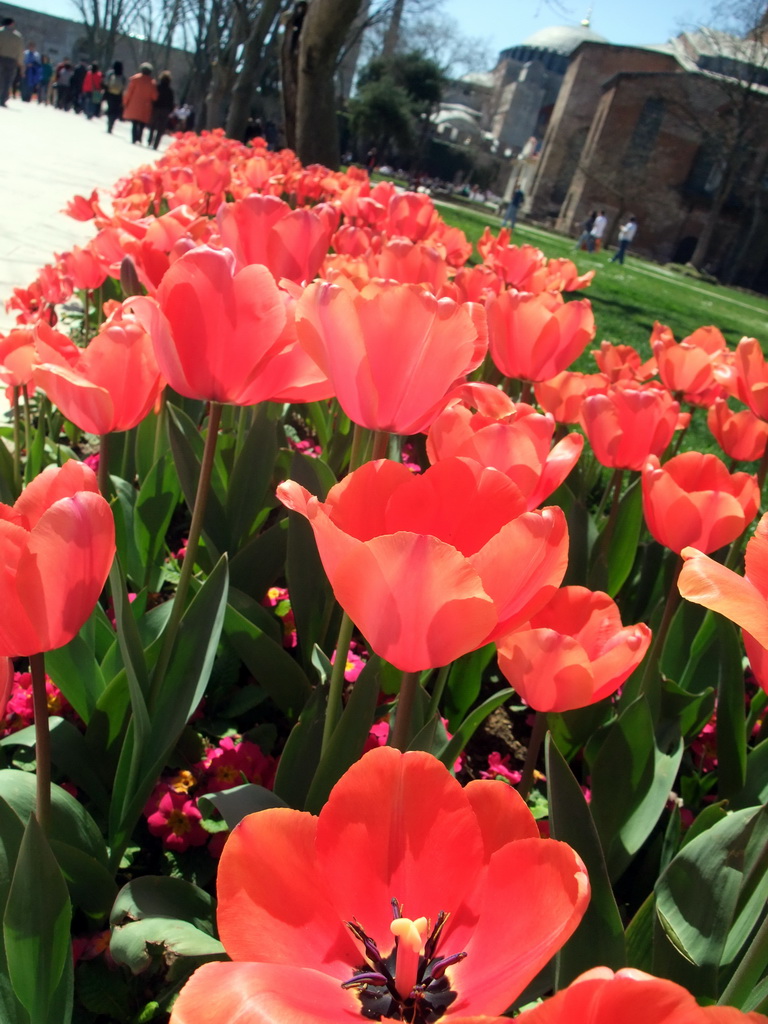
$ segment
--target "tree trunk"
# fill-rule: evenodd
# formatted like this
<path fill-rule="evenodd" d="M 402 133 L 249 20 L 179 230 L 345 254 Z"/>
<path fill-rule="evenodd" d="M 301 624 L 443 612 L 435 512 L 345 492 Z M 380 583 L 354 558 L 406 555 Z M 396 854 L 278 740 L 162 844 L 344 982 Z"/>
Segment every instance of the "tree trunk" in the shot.
<path fill-rule="evenodd" d="M 311 0 L 300 33 L 296 104 L 296 153 L 304 164 L 321 163 L 333 169 L 338 169 L 340 161 L 334 80 L 335 65 L 341 47 L 360 7 L 361 0 Z"/>
<path fill-rule="evenodd" d="M 388 59 L 394 56 L 400 36 L 400 28 L 405 4 L 405 0 L 395 0 L 390 18 L 385 35 L 381 55 L 381 59 Z"/>
<path fill-rule="evenodd" d="M 232 93 L 232 98 L 226 125 L 227 136 L 243 140 L 249 116 L 253 91 L 257 85 L 263 65 L 263 54 L 265 40 L 283 4 L 283 0 L 264 0 L 261 10 L 252 27 L 244 48 L 242 66 Z"/>

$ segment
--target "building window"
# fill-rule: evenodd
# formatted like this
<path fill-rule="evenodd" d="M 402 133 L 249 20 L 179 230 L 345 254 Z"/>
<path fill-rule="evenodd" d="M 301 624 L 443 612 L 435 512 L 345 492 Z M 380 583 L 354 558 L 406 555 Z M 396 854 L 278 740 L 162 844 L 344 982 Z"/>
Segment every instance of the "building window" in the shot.
<path fill-rule="evenodd" d="M 623 159 L 624 167 L 630 166 L 636 168 L 647 164 L 654 149 L 664 115 L 664 100 L 657 97 L 650 97 L 645 102 L 639 117 L 635 125 Z"/>

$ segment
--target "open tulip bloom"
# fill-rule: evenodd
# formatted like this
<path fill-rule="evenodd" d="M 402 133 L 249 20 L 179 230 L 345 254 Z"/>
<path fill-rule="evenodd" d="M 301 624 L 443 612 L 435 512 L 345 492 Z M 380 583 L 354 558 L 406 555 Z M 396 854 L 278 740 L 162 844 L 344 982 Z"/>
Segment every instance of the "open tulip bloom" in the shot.
<path fill-rule="evenodd" d="M 540 838 L 533 817 L 514 789 L 499 781 L 475 781 L 464 788 L 429 754 L 380 748 L 365 755 L 338 782 L 318 817 L 288 808 L 270 809 L 246 817 L 234 830 L 222 854 L 218 878 L 218 921 L 220 938 L 234 963 L 210 963 L 193 974 L 173 1008 L 171 1024 L 220 1024 L 226 1020 L 263 1024 L 284 1020 L 330 1022 L 395 1019 L 427 1024 L 443 1016 L 454 1018 L 503 1012 L 575 930 L 589 901 L 589 880 L 579 856 L 566 844 Z"/>
<path fill-rule="evenodd" d="M 367 463 L 331 488 L 324 503 L 293 480 L 279 485 L 277 493 L 284 505 L 309 519 L 324 567 L 339 603 L 365 636 L 373 651 L 407 672 L 442 666 L 522 623 L 547 602 L 561 582 L 567 566 L 568 540 L 564 513 L 556 506 L 526 513 L 526 496 L 501 471 L 485 468 L 473 460 L 453 457 L 442 460 L 416 477 L 404 465 L 386 460 Z"/>
<path fill-rule="evenodd" d="M 0 577 L 0 657 L 29 656 L 61 647 L 72 639 L 90 615 L 105 583 L 115 552 L 115 533 L 113 517 L 109 505 L 99 493 L 95 474 L 89 467 L 70 459 L 60 468 L 49 466 L 26 487 L 13 507 L 0 504 L 0 543 L 2 566 Z"/>

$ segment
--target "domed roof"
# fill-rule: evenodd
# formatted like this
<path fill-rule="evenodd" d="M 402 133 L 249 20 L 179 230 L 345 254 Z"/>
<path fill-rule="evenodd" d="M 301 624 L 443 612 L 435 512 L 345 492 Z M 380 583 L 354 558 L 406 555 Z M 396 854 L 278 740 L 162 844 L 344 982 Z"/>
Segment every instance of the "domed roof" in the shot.
<path fill-rule="evenodd" d="M 553 51 L 568 56 L 583 42 L 609 42 L 606 38 L 584 25 L 576 26 L 553 26 L 539 30 L 527 38 L 521 45 L 536 48 Z"/>

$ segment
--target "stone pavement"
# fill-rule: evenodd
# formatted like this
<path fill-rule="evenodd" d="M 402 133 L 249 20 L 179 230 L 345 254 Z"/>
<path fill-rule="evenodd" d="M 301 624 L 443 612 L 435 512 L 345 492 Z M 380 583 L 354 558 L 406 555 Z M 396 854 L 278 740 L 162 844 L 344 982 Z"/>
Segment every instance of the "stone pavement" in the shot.
<path fill-rule="evenodd" d="M 89 121 L 82 115 L 10 99 L 7 108 L 0 108 L 0 182 L 2 186 L 0 205 L 0 332 L 14 325 L 14 318 L 5 312 L 4 303 L 16 286 L 27 286 L 45 262 L 51 262 L 54 252 L 61 252 L 89 240 L 95 232 L 94 222 L 78 222 L 60 212 L 68 200 L 76 194 L 88 196 L 95 187 L 107 189 L 130 170 L 156 159 L 156 153 L 143 145 L 130 144 L 130 123 L 116 123 L 112 136 L 107 134 L 105 117 Z M 161 152 L 170 142 L 166 136 L 161 142 Z"/>

